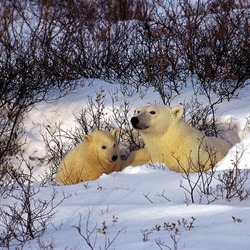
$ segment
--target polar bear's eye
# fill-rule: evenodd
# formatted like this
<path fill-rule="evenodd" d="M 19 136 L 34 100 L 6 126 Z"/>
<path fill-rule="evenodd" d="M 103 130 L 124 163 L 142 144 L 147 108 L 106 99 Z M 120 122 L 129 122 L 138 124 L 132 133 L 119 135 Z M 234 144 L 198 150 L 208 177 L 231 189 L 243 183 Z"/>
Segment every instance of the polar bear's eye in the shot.
<path fill-rule="evenodd" d="M 104 145 L 100 148 L 104 149 L 108 148 Z"/>
<path fill-rule="evenodd" d="M 157 112 L 154 111 L 150 111 L 150 114 L 155 114 Z"/>

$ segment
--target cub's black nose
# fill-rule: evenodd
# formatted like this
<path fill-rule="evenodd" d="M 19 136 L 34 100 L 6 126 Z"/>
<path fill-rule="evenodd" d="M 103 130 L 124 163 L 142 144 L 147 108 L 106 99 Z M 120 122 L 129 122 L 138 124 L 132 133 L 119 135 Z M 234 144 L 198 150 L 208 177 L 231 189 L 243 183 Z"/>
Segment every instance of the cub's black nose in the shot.
<path fill-rule="evenodd" d="M 137 117 L 132 117 L 131 119 L 131 123 L 134 127 L 135 126 L 139 123 L 139 121 Z"/>
<path fill-rule="evenodd" d="M 112 161 L 116 161 L 118 158 L 118 156 L 117 155 L 113 155 L 112 157 Z"/>

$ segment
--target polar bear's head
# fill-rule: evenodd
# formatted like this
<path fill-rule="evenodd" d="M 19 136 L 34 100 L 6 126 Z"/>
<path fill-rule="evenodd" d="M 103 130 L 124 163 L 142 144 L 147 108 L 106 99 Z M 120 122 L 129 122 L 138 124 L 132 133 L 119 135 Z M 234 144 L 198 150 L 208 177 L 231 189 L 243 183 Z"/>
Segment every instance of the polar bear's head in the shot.
<path fill-rule="evenodd" d="M 169 127 L 173 125 L 174 124 L 178 123 L 182 116 L 183 112 L 183 111 L 182 107 L 178 107 L 172 108 L 168 106 L 164 105 L 150 105 L 148 106 L 140 107 L 135 110 L 135 113 L 131 120 L 133 127 L 143 133 L 163 133 L 167 131 Z"/>
<path fill-rule="evenodd" d="M 98 130 L 89 135 L 85 135 L 84 134 L 83 139 L 86 144 L 88 150 L 88 154 L 98 158 L 101 164 L 116 162 L 118 160 L 119 154 L 119 150 L 118 145 L 117 138 L 119 134 L 119 130 L 117 129 L 112 130 L 114 131 L 100 131 Z"/>

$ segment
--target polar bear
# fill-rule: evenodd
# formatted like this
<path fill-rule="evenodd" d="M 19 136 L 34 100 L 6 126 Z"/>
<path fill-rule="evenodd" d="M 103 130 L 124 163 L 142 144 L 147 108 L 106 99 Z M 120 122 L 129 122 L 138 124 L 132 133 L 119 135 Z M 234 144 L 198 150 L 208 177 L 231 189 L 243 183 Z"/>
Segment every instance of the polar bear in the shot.
<path fill-rule="evenodd" d="M 61 183 L 66 185 L 79 183 L 85 181 L 98 179 L 103 173 L 108 174 L 112 172 L 121 170 L 120 167 L 119 151 L 117 139 L 119 133 L 119 129 L 114 129 L 112 132 L 108 131 L 95 131 L 89 135 L 83 135 L 83 142 L 75 148 L 68 152 L 65 157 L 60 164 L 57 172 L 55 178 L 56 182 Z"/>
<path fill-rule="evenodd" d="M 212 167 L 225 156 L 230 148 L 229 142 L 215 137 L 209 137 L 205 136 L 199 131 L 189 125 L 182 119 L 183 109 L 182 107 L 178 107 L 172 108 L 165 105 L 149 105 L 135 110 L 135 115 L 131 118 L 131 122 L 134 128 L 139 131 L 145 144 L 145 148 L 132 152 L 126 161 L 123 167 L 130 166 L 135 166 L 144 163 L 150 163 L 163 162 L 171 170 L 178 172 L 196 172 L 209 169 Z"/>

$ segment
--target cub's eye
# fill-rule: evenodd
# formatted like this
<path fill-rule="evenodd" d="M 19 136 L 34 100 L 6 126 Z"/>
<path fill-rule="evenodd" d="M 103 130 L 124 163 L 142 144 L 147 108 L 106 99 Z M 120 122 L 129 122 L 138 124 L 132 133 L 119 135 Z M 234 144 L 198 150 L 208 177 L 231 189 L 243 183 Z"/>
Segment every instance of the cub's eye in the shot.
<path fill-rule="evenodd" d="M 104 145 L 100 148 L 104 149 L 108 148 Z"/>
<path fill-rule="evenodd" d="M 156 114 L 156 112 L 154 111 L 150 111 L 150 114 Z"/>
<path fill-rule="evenodd" d="M 116 146 L 115 142 L 114 144 L 114 148 Z"/>

